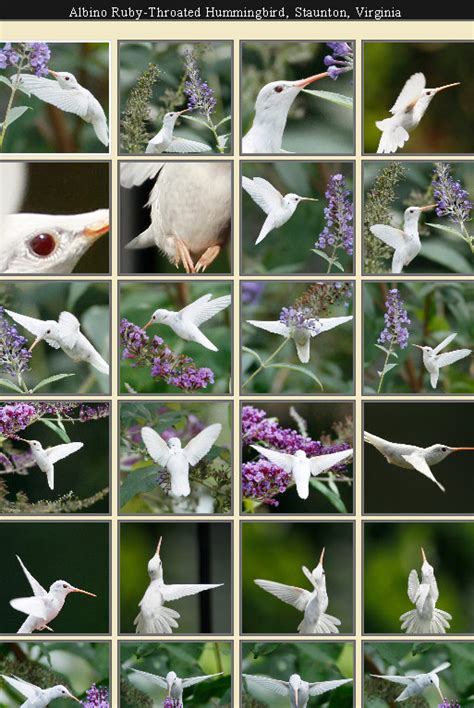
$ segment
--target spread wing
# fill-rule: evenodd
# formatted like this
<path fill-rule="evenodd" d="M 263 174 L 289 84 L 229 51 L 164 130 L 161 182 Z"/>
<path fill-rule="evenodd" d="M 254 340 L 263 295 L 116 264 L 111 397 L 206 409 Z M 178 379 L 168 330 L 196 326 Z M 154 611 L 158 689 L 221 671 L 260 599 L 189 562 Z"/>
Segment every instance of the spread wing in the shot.
<path fill-rule="evenodd" d="M 282 696 L 289 696 L 289 687 L 287 682 L 263 676 L 246 674 L 244 672 L 242 675 L 249 684 L 253 684 L 260 687 Z"/>
<path fill-rule="evenodd" d="M 180 315 L 192 321 L 197 326 L 198 326 L 210 319 L 231 304 L 231 296 L 228 295 L 216 298 L 212 300 L 212 294 L 207 294 L 183 308 L 180 312 Z"/>
<path fill-rule="evenodd" d="M 303 612 L 311 597 L 311 593 L 304 589 L 295 586 L 291 586 L 276 582 L 259 579 L 255 579 L 254 581 L 257 585 L 277 598 Z"/>
<path fill-rule="evenodd" d="M 62 88 L 57 81 L 28 74 L 20 74 L 19 79 L 19 88 L 24 89 L 32 95 L 64 111 L 73 113 L 83 118 L 87 115 L 89 106 L 89 92 L 84 89 L 75 89 L 67 90 Z"/>
<path fill-rule="evenodd" d="M 167 683 L 164 677 L 147 672 L 135 669 L 130 666 L 130 670 L 157 683 L 161 687 L 167 689 Z"/>
<path fill-rule="evenodd" d="M 371 676 L 388 680 L 398 684 L 401 684 L 406 686 L 411 684 L 415 677 L 404 676 L 390 675 L 379 675 L 371 674 Z"/>
<path fill-rule="evenodd" d="M 285 337 L 289 337 L 290 333 L 288 326 L 283 323 L 279 321 L 271 321 L 251 320 L 247 320 L 248 323 L 256 327 Z"/>
<path fill-rule="evenodd" d="M 432 481 L 444 492 L 445 488 L 437 481 L 432 472 L 424 457 L 420 454 L 417 451 L 408 455 L 402 455 L 403 460 L 404 459 L 423 475 Z"/>
<path fill-rule="evenodd" d="M 186 678 L 182 679 L 182 685 L 183 689 L 187 688 L 194 685 L 211 678 L 221 675 L 223 672 L 212 674 Z"/>
<path fill-rule="evenodd" d="M 224 584 L 174 584 L 170 585 L 160 586 L 160 591 L 165 602 L 168 602 L 180 599 L 184 597 L 197 594 L 201 592 L 216 588 L 221 586 Z"/>
<path fill-rule="evenodd" d="M 154 461 L 161 466 L 165 467 L 169 459 L 170 453 L 170 449 L 167 444 L 156 431 L 148 427 L 143 427 L 141 430 L 141 436 L 149 454 Z"/>
<path fill-rule="evenodd" d="M 19 324 L 36 337 L 41 336 L 44 332 L 44 321 L 40 319 L 34 318 L 27 316 L 5 309 L 5 311 L 13 320 Z"/>
<path fill-rule="evenodd" d="M 58 322 L 60 326 L 60 331 L 61 339 L 64 345 L 69 348 L 73 348 L 77 341 L 80 331 L 80 322 L 73 314 L 67 311 L 64 311 L 59 314 Z"/>
<path fill-rule="evenodd" d="M 168 153 L 175 153 L 179 154 L 196 153 L 208 151 L 212 150 L 208 145 L 197 141 L 176 137 L 174 137 L 167 149 L 163 152 Z"/>
<path fill-rule="evenodd" d="M 429 672 L 430 673 L 438 673 L 450 667 L 450 662 L 444 662 L 438 666 L 434 669 Z"/>
<path fill-rule="evenodd" d="M 414 568 L 410 573 L 408 579 L 408 586 L 407 593 L 409 598 L 412 603 L 415 603 L 416 599 L 420 585 L 417 571 Z"/>
<path fill-rule="evenodd" d="M 353 449 L 346 449 L 346 450 L 335 452 L 337 453 L 324 454 L 310 459 L 310 467 L 312 476 L 316 476 L 322 472 L 329 469 L 338 464 L 339 464 L 353 455 Z"/>
<path fill-rule="evenodd" d="M 47 592 L 41 585 L 32 575 L 27 569 L 20 558 L 17 554 L 17 559 L 28 581 L 35 596 L 41 597 L 47 595 Z"/>
<path fill-rule="evenodd" d="M 321 695 L 326 692 L 333 690 L 349 682 L 354 680 L 351 678 L 349 679 L 332 680 L 328 681 L 311 683 L 309 685 L 309 694 L 312 696 Z"/>
<path fill-rule="evenodd" d="M 424 74 L 419 72 L 412 75 L 406 82 L 395 103 L 389 111 L 393 114 L 405 110 L 420 97 L 426 85 L 426 80 Z"/>
<path fill-rule="evenodd" d="M 28 699 L 34 700 L 35 699 L 42 694 L 42 689 L 37 686 L 22 679 L 17 677 L 10 677 L 2 674 L 2 677 L 10 686 L 23 695 Z"/>
<path fill-rule="evenodd" d="M 318 332 L 311 332 L 311 336 L 315 336 L 321 333 L 326 332 L 336 327 L 352 320 L 354 316 L 341 316 L 343 317 L 324 318 L 320 318 L 319 321 L 321 327 Z"/>
<path fill-rule="evenodd" d="M 396 250 L 402 247 L 405 241 L 405 236 L 403 231 L 392 226 L 381 224 L 377 224 L 370 227 L 371 233 L 387 245 Z"/>
<path fill-rule="evenodd" d="M 268 214 L 275 209 L 281 208 L 283 197 L 279 191 L 265 179 L 258 177 L 251 179 L 244 176 L 242 178 L 242 187 L 251 197 L 256 204 L 267 214 Z"/>
<path fill-rule="evenodd" d="M 443 353 L 437 357 L 437 363 L 438 367 L 443 367 L 449 365 L 469 356 L 472 353 L 471 350 L 466 348 L 467 349 L 454 350 L 450 352 Z"/>
<path fill-rule="evenodd" d="M 58 445 L 47 449 L 46 452 L 49 460 L 53 465 L 58 461 L 67 457 L 80 449 L 85 445 L 81 442 L 76 442 L 74 443 L 70 443 Z"/>
<path fill-rule="evenodd" d="M 222 424 L 212 424 L 205 428 L 188 443 L 183 450 L 184 453 L 190 465 L 192 466 L 198 463 L 210 450 L 219 436 L 222 429 Z"/>
<path fill-rule="evenodd" d="M 457 333 L 453 333 L 449 335 L 443 340 L 433 349 L 433 353 L 437 355 L 438 354 L 447 346 L 454 340 L 457 335 Z"/>
<path fill-rule="evenodd" d="M 128 161 L 120 164 L 120 183 L 123 188 L 130 188 L 139 186 L 148 179 L 153 179 L 160 171 L 165 164 L 164 162 L 153 162 L 149 161 L 137 163 Z"/>
<path fill-rule="evenodd" d="M 281 468 L 290 475 L 293 469 L 294 461 L 294 456 L 290 454 L 277 451 L 265 448 L 258 445 L 252 445 L 250 446 L 260 454 L 265 457 L 271 462 Z"/>
<path fill-rule="evenodd" d="M 14 609 L 27 615 L 32 615 L 46 621 L 48 613 L 47 613 L 45 604 L 42 598 L 36 597 L 26 597 L 24 598 L 16 598 L 11 600 L 10 604 Z"/>

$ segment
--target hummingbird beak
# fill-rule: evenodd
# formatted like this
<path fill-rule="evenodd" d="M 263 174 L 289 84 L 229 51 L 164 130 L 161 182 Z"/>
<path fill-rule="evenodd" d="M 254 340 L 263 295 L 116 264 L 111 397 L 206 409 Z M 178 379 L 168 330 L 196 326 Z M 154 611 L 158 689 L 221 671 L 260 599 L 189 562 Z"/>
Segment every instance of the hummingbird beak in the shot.
<path fill-rule="evenodd" d="M 82 702 L 77 698 L 70 693 L 68 693 L 68 698 L 77 702 L 82 705 Z"/>
<path fill-rule="evenodd" d="M 145 330 L 150 326 L 153 324 L 153 320 L 151 319 L 144 325 L 143 329 Z"/>
<path fill-rule="evenodd" d="M 37 345 L 39 343 L 42 341 L 42 337 L 40 336 L 38 336 L 29 349 L 29 352 L 32 352 L 33 350 Z"/>
<path fill-rule="evenodd" d="M 324 73 L 317 74 L 298 81 L 293 82 L 293 84 L 296 88 L 301 89 L 305 88 L 305 87 L 314 82 L 327 76 L 328 76 L 328 72 L 322 72 Z"/>
<path fill-rule="evenodd" d="M 322 548 L 324 549 L 322 549 L 319 561 L 319 564 L 323 564 L 324 557 L 325 551 L 325 547 Z"/>
<path fill-rule="evenodd" d="M 439 694 L 441 698 L 441 700 L 444 704 L 444 697 L 439 686 L 437 686 L 437 689 Z"/>
<path fill-rule="evenodd" d="M 87 595 L 92 597 L 96 597 L 98 596 L 93 593 L 89 592 L 82 589 L 76 588 L 75 588 L 71 591 L 74 592 L 75 592 Z"/>
<path fill-rule="evenodd" d="M 428 561 L 427 560 L 424 549 L 423 548 L 422 546 L 421 549 L 422 559 L 424 563 Z"/>
<path fill-rule="evenodd" d="M 315 201 L 315 202 L 319 201 L 319 200 L 315 198 L 301 197 L 300 196 L 301 201 Z"/>
<path fill-rule="evenodd" d="M 160 555 L 160 549 L 162 541 L 162 537 L 160 537 L 159 542 L 158 542 L 156 551 L 155 555 Z"/>
<path fill-rule="evenodd" d="M 181 115 L 185 113 L 190 111 L 192 109 L 188 108 L 185 108 L 187 109 L 184 109 L 178 112 L 178 115 Z"/>
<path fill-rule="evenodd" d="M 296 688 L 294 688 L 294 692 L 295 706 L 298 707 L 298 689 Z"/>
<path fill-rule="evenodd" d="M 86 226 L 83 232 L 84 236 L 91 238 L 97 238 L 103 235 L 109 231 L 109 220 L 101 220 Z"/>
<path fill-rule="evenodd" d="M 413 344 L 411 345 L 417 348 L 422 350 L 424 348 L 420 345 Z"/>
<path fill-rule="evenodd" d="M 437 204 L 431 204 L 433 205 L 429 205 L 422 207 L 419 208 L 420 212 L 423 212 L 431 210 L 435 208 L 436 208 Z"/>
<path fill-rule="evenodd" d="M 58 73 L 54 71 L 49 69 L 49 74 L 50 74 L 56 78 L 58 77 Z"/>
<path fill-rule="evenodd" d="M 435 88 L 434 91 L 436 93 L 440 92 L 448 88 L 460 85 L 460 82 L 455 82 L 457 83 L 453 83 L 439 87 Z"/>
<path fill-rule="evenodd" d="M 449 448 L 453 451 L 470 451 L 474 450 L 474 447 L 457 447 L 453 448 Z"/>

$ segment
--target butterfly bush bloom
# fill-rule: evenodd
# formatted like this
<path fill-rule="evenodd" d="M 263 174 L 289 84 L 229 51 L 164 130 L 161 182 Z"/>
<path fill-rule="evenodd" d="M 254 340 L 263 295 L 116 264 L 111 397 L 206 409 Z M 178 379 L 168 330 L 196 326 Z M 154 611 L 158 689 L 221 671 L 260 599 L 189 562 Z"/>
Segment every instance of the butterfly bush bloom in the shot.
<path fill-rule="evenodd" d="M 272 506 L 278 506 L 279 502 L 273 498 L 277 495 L 286 491 L 292 480 L 290 475 L 277 466 L 264 459 L 259 459 L 258 461 L 245 463 L 242 466 L 242 493 L 245 498 L 254 500 Z"/>
<path fill-rule="evenodd" d="M 289 307 L 283 307 L 280 313 L 279 320 L 288 327 L 291 331 L 304 329 L 313 333 L 319 333 L 321 326 L 318 317 L 313 317 L 310 308 L 306 307 L 301 308 Z"/>
<path fill-rule="evenodd" d="M 345 177 L 341 174 L 335 174 L 330 177 L 325 194 L 327 201 L 327 205 L 324 210 L 325 222 L 326 224 L 318 239 L 315 244 L 315 248 L 323 250 L 327 248 L 332 249 L 333 253 L 342 248 L 348 255 L 353 256 L 353 208 L 350 191 L 346 187 Z"/>
<path fill-rule="evenodd" d="M 384 315 L 385 326 L 377 340 L 379 344 L 383 344 L 398 345 L 401 349 L 405 349 L 408 345 L 409 331 L 405 325 L 412 324 L 409 318 L 399 291 L 395 288 L 388 292 L 385 303 L 386 311 Z"/>
<path fill-rule="evenodd" d="M 51 53 L 48 44 L 40 42 L 26 43 L 26 50 L 28 58 L 29 69 L 38 77 L 47 76 L 49 71 L 48 64 L 51 57 Z"/>
<path fill-rule="evenodd" d="M 461 708 L 461 706 L 458 702 L 454 700 L 452 701 L 444 697 L 443 702 L 444 703 L 438 704 L 438 708 Z"/>
<path fill-rule="evenodd" d="M 214 111 L 217 104 L 213 89 L 206 82 L 201 79 L 199 67 L 196 59 L 192 51 L 186 51 L 184 55 L 187 75 L 184 87 L 184 93 L 188 99 L 188 109 L 195 110 L 203 113 L 209 118 Z"/>
<path fill-rule="evenodd" d="M 87 699 L 81 702 L 83 708 L 109 708 L 109 702 L 108 689 L 104 687 L 98 687 L 94 683 L 86 692 Z"/>
<path fill-rule="evenodd" d="M 451 221 L 461 225 L 465 222 L 471 220 L 471 211 L 473 205 L 469 198 L 469 194 L 463 187 L 460 181 L 451 176 L 450 171 L 450 165 L 446 163 L 435 163 L 434 176 L 432 183 L 435 199 L 437 204 L 436 213 L 437 217 L 448 216 Z"/>
<path fill-rule="evenodd" d="M 5 318 L 4 313 L 4 308 L 0 305 L 0 370 L 9 376 L 17 378 L 30 369 L 29 364 L 31 357 L 31 352 L 28 351 L 28 342 L 26 338 L 18 334 L 16 327 L 9 324 Z"/>
<path fill-rule="evenodd" d="M 163 703 L 163 708 L 183 708 L 183 704 L 178 700 L 174 700 L 170 696 L 166 697 Z"/>
<path fill-rule="evenodd" d="M 11 43 L 6 43 L 0 51 L 0 69 L 4 69 L 9 66 L 13 66 L 17 64 L 20 58 L 18 52 L 12 48 Z"/>
<path fill-rule="evenodd" d="M 25 403 L 14 403 L 5 405 L 0 407 L 0 434 L 5 437 L 11 436 L 27 427 L 37 416 L 36 408 L 33 405 Z"/>
<path fill-rule="evenodd" d="M 331 49 L 333 55 L 326 55 L 324 58 L 324 63 L 327 68 L 328 77 L 336 81 L 340 74 L 353 70 L 353 49 L 350 43 L 343 41 L 336 41 L 334 42 L 327 42 L 327 46 Z"/>

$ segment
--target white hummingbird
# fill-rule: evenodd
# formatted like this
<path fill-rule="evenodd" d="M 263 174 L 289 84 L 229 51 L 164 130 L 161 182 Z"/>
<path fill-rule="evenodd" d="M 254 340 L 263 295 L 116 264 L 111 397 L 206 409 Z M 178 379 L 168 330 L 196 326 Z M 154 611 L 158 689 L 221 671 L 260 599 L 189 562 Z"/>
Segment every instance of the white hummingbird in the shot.
<path fill-rule="evenodd" d="M 258 688 L 262 688 L 281 696 L 288 697 L 291 708 L 305 708 L 308 704 L 310 697 L 324 694 L 352 681 L 352 678 L 313 682 L 308 682 L 302 679 L 299 674 L 292 674 L 287 681 L 272 678 L 264 676 L 243 673 L 242 675 L 250 686 L 253 684 Z"/>
<path fill-rule="evenodd" d="M 401 627 L 408 634 L 445 634 L 452 616 L 446 612 L 435 607 L 439 597 L 439 593 L 433 567 L 428 563 L 423 547 L 421 549 L 423 563 L 421 569 L 421 582 L 416 570 L 412 569 L 409 573 L 407 594 L 412 603 L 415 604 L 415 609 L 400 615 Z"/>
<path fill-rule="evenodd" d="M 217 347 L 200 331 L 199 327 L 204 323 L 226 308 L 231 304 L 231 296 L 228 295 L 216 298 L 212 301 L 212 294 L 207 294 L 202 296 L 179 311 L 176 312 L 162 308 L 157 309 L 143 329 L 145 329 L 154 324 L 163 324 L 170 327 L 177 335 L 186 341 L 195 342 L 212 351 L 218 351 Z"/>
<path fill-rule="evenodd" d="M 450 662 L 444 662 L 428 673 L 417 674 L 412 676 L 386 675 L 382 675 L 370 674 L 375 678 L 379 678 L 406 686 L 401 694 L 395 699 L 397 702 L 406 700 L 422 694 L 424 690 L 432 686 L 436 688 L 441 698 L 442 703 L 444 704 L 444 698 L 440 688 L 439 678 L 438 673 L 444 670 L 450 666 Z"/>
<path fill-rule="evenodd" d="M 242 153 L 283 153 L 288 152 L 282 148 L 283 135 L 290 107 L 300 91 L 313 82 L 328 76 L 327 71 L 296 81 L 276 81 L 266 84 L 260 91 L 256 100 L 253 124 L 242 140 Z"/>
<path fill-rule="evenodd" d="M 353 316 L 341 316 L 343 317 L 321 318 L 314 318 L 310 327 L 296 325 L 290 326 L 279 320 L 275 321 L 247 320 L 248 323 L 256 327 L 287 338 L 291 338 L 294 342 L 299 360 L 303 363 L 308 363 L 310 359 L 310 345 L 311 339 L 338 326 L 353 320 Z"/>
<path fill-rule="evenodd" d="M 165 677 L 164 677 L 130 667 L 130 670 L 143 677 L 150 680 L 158 686 L 167 690 L 167 695 L 174 701 L 183 705 L 183 691 L 188 688 L 209 679 L 222 675 L 223 672 L 216 673 L 209 675 L 204 675 L 185 678 L 181 678 L 173 671 L 169 671 Z"/>
<path fill-rule="evenodd" d="M 376 122 L 376 126 L 382 133 L 378 147 L 377 153 L 395 153 L 398 148 L 402 148 L 409 138 L 409 132 L 418 126 L 431 101 L 436 94 L 448 88 L 459 85 L 458 82 L 431 89 L 426 87 L 426 80 L 423 73 L 417 72 L 407 80 L 395 103 L 390 110 L 392 117 Z"/>
<path fill-rule="evenodd" d="M 414 344 L 414 346 L 423 352 L 423 363 L 430 376 L 431 387 L 436 389 L 440 372 L 440 368 L 447 366 L 467 357 L 472 354 L 472 350 L 465 348 L 442 353 L 442 350 L 452 342 L 458 333 L 452 333 L 446 337 L 443 341 L 433 348 Z"/>
<path fill-rule="evenodd" d="M 15 676 L 10 676 L 2 675 L 3 680 L 10 685 L 15 690 L 24 696 L 27 700 L 21 704 L 20 708 L 46 708 L 49 704 L 57 699 L 70 699 L 82 704 L 80 700 L 73 696 L 69 690 L 64 685 L 57 685 L 47 689 L 43 689 L 36 685 Z"/>
<path fill-rule="evenodd" d="M 54 467 L 55 463 L 69 456 L 83 447 L 85 443 L 79 442 L 68 443 L 58 445 L 44 449 L 40 441 L 34 440 L 29 440 L 22 438 L 17 438 L 29 444 L 33 457 L 40 470 L 46 474 L 49 488 L 52 490 L 54 489 Z"/>
<path fill-rule="evenodd" d="M 302 499 L 307 499 L 309 495 L 309 481 L 312 476 L 316 476 L 338 464 L 342 463 L 353 455 L 353 449 L 348 449 L 328 454 L 323 454 L 314 457 L 308 458 L 304 450 L 298 450 L 293 454 L 284 453 L 257 445 L 251 445 L 257 452 L 292 476 L 295 483 L 298 495 Z"/>
<path fill-rule="evenodd" d="M 428 205 L 423 207 L 408 207 L 404 213 L 404 222 L 403 229 L 399 229 L 389 225 L 383 224 L 376 224 L 370 227 L 370 230 L 373 235 L 394 250 L 391 273 L 401 273 L 404 266 L 408 266 L 420 252 L 421 248 L 421 243 L 418 228 L 418 224 L 421 213 L 432 209 L 437 205 Z"/>
<path fill-rule="evenodd" d="M 18 78 L 18 88 L 66 112 L 76 114 L 93 127 L 98 139 L 107 147 L 109 142 L 107 119 L 103 109 L 99 102 L 89 90 L 80 85 L 75 76 L 68 72 L 56 72 L 49 69 L 49 73 L 53 76 L 54 80 L 35 76 L 31 74 L 20 74 Z"/>
<path fill-rule="evenodd" d="M 194 466 L 208 453 L 216 441 L 222 429 L 222 424 L 211 424 L 198 433 L 183 449 L 180 438 L 172 437 L 166 442 L 156 431 L 149 427 L 143 427 L 140 432 L 146 448 L 151 458 L 160 466 L 166 468 L 170 475 L 171 487 L 171 494 L 177 497 L 188 497 L 191 491 L 189 480 L 189 467 Z"/>
<path fill-rule="evenodd" d="M 53 320 L 42 320 L 23 315 L 9 310 L 5 310 L 10 317 L 32 334 L 37 337 L 31 346 L 30 351 L 42 340 L 55 349 L 62 349 L 66 355 L 76 362 L 85 361 L 102 373 L 108 375 L 109 371 L 109 365 L 80 330 L 80 322 L 73 314 L 67 311 L 61 312 L 57 321 Z"/>
<path fill-rule="evenodd" d="M 291 218 L 300 202 L 305 201 L 319 201 L 314 198 L 303 197 L 293 193 L 289 193 L 284 196 L 269 182 L 263 178 L 257 177 L 252 179 L 242 176 L 242 186 L 255 202 L 267 215 L 256 241 L 255 245 L 261 242 L 267 236 L 269 232 L 282 226 Z"/>
<path fill-rule="evenodd" d="M 193 153 L 207 151 L 211 149 L 207 144 L 188 139 L 177 137 L 173 135 L 175 125 L 179 117 L 191 109 L 187 108 L 181 111 L 166 113 L 163 118 L 163 122 L 160 130 L 148 143 L 145 152 L 149 154 L 176 153 L 182 154 L 187 153 Z"/>
<path fill-rule="evenodd" d="M 304 613 L 303 619 L 298 626 L 297 631 L 301 634 L 339 634 L 338 626 L 342 623 L 339 619 L 326 613 L 329 602 L 326 586 L 326 581 L 323 563 L 325 550 L 323 547 L 318 564 L 312 572 L 302 565 L 302 571 L 313 586 L 313 590 L 309 591 L 298 587 L 261 579 L 253 580 L 257 585 L 277 598 Z"/>
<path fill-rule="evenodd" d="M 408 444 L 391 442 L 370 433 L 364 431 L 364 440 L 376 448 L 386 459 L 391 464 L 406 469 L 413 469 L 419 472 L 433 482 L 445 493 L 445 489 L 434 476 L 430 467 L 441 462 L 454 452 L 469 450 L 474 450 L 474 447 L 451 447 L 441 444 L 434 444 L 425 448 Z"/>
<path fill-rule="evenodd" d="M 35 596 L 11 599 L 10 604 L 15 610 L 29 615 L 16 634 L 30 634 L 36 630 L 41 631 L 45 629 L 52 631 L 48 624 L 59 614 L 63 607 L 67 596 L 71 593 L 81 593 L 93 597 L 97 596 L 92 593 L 75 587 L 63 580 L 57 580 L 50 587 L 47 592 L 36 579 L 31 574 L 24 565 L 19 556 L 16 556 L 33 591 Z"/>
<path fill-rule="evenodd" d="M 165 607 L 164 603 L 173 601 L 208 590 L 223 586 L 223 584 L 165 584 L 163 576 L 163 568 L 160 553 L 162 538 L 160 537 L 155 554 L 148 564 L 148 573 L 150 577 L 150 583 L 144 595 L 139 604 L 140 611 L 134 621 L 137 634 L 171 634 L 173 629 L 179 626 L 176 620 L 180 618 L 180 614 L 172 608 Z"/>
<path fill-rule="evenodd" d="M 157 246 L 177 268 L 181 263 L 187 273 L 204 272 L 217 257 L 230 237 L 232 202 L 232 181 L 231 162 L 134 162 L 128 161 L 120 165 L 120 180 L 122 187 L 129 189 L 140 185 L 147 180 L 157 177 L 147 204 L 151 207 L 151 225 L 127 245 L 126 249 L 138 249 Z"/>

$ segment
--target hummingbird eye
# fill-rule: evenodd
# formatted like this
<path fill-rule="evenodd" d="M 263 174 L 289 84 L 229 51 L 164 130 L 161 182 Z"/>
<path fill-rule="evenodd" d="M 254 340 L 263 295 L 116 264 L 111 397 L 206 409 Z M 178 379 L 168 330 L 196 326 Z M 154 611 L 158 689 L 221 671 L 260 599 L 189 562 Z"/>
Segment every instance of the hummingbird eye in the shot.
<path fill-rule="evenodd" d="M 37 257 L 49 257 L 55 250 L 57 245 L 56 236 L 49 232 L 40 232 L 34 236 L 29 242 L 29 248 Z"/>
<path fill-rule="evenodd" d="M 68 585 L 67 587 L 67 584 L 63 584 L 63 588 L 66 589 L 67 589 Z"/>
<path fill-rule="evenodd" d="M 279 85 L 274 88 L 274 90 L 275 92 L 280 93 L 283 91 L 283 86 Z"/>
<path fill-rule="evenodd" d="M 64 77 L 66 81 L 69 81 L 70 79 L 71 78 L 67 76 L 65 77 Z"/>
<path fill-rule="evenodd" d="M 447 451 L 447 448 L 445 447 L 441 447 L 441 451 L 443 452 Z"/>

